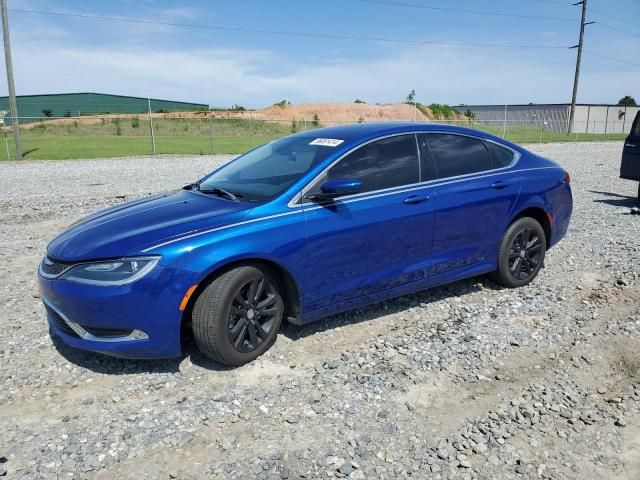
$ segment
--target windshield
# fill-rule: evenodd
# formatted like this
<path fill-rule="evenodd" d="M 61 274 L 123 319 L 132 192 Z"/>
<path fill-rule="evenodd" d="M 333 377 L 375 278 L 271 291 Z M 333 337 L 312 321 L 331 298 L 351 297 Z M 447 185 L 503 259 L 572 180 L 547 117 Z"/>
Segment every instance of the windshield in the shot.
<path fill-rule="evenodd" d="M 244 155 L 224 166 L 198 185 L 198 189 L 204 191 L 213 191 L 217 189 L 222 189 L 236 196 L 240 201 L 257 202 L 267 201 L 278 196 L 329 155 L 333 151 L 332 147 L 319 144 L 311 144 L 315 137 L 288 137 L 264 145 Z"/>

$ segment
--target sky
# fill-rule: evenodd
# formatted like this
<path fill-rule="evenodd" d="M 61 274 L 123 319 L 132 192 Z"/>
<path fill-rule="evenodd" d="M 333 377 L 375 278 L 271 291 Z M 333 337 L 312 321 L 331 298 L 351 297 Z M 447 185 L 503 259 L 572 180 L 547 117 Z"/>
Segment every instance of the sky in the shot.
<path fill-rule="evenodd" d="M 357 98 L 372 103 L 403 102 L 412 88 L 421 103 L 471 104 L 566 103 L 571 99 L 576 53 L 567 47 L 577 44 L 580 8 L 562 0 L 231 0 L 8 0 L 15 83 L 18 95 L 88 91 L 197 102 L 224 107 L 236 104 L 251 108 L 267 106 L 284 99 L 293 102 L 352 102 Z M 615 103 L 626 94 L 640 100 L 640 0 L 588 0 L 589 19 L 598 23 L 587 26 L 578 103 Z M 28 13 L 21 10 L 140 19 L 158 23 L 137 23 L 82 17 Z M 430 44 L 424 42 L 518 45 L 561 48 L 515 48 Z M 488 15 L 423 8 L 419 5 L 449 9 L 481 11 L 518 16 Z M 8 93 L 5 72 L 0 77 L 0 96 Z M 322 36 L 372 37 L 379 40 L 328 38 Z M 255 30 L 310 34 L 318 36 L 272 34 Z M 601 58 L 596 53 L 637 64 L 632 65 Z"/>

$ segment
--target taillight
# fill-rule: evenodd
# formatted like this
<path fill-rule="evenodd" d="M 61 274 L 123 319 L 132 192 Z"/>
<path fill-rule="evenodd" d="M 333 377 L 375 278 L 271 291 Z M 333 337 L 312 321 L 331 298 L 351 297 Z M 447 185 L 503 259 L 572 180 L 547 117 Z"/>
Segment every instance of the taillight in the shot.
<path fill-rule="evenodd" d="M 563 175 L 564 183 L 569 184 L 570 184 L 571 180 L 570 174 L 566 171 L 565 170 Z"/>

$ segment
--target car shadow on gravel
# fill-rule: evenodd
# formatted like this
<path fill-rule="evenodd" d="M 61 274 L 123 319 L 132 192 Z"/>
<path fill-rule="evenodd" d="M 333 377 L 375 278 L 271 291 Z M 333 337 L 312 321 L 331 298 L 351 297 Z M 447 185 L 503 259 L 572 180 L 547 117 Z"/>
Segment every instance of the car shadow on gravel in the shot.
<path fill-rule="evenodd" d="M 504 288 L 493 282 L 485 276 L 479 276 L 448 284 L 419 291 L 418 292 L 384 301 L 332 316 L 301 326 L 297 326 L 287 322 L 281 328 L 281 333 L 291 340 L 301 339 L 301 338 L 338 327 L 376 320 L 382 317 L 400 313 L 414 307 L 424 306 L 437 301 L 485 290 L 500 290 Z"/>
<path fill-rule="evenodd" d="M 424 290 L 339 314 L 306 325 L 298 326 L 285 321 L 279 332 L 294 341 L 321 332 L 343 326 L 375 320 L 388 315 L 398 314 L 411 308 L 450 298 L 485 290 L 499 290 L 503 288 L 484 276 L 480 276 Z M 60 355 L 73 364 L 97 373 L 109 375 L 120 375 L 150 373 L 176 373 L 180 371 L 180 364 L 187 358 L 195 365 L 211 371 L 229 371 L 238 367 L 226 366 L 208 358 L 199 351 L 192 336 L 187 334 L 182 343 L 183 354 L 180 358 L 161 360 L 140 360 L 120 358 L 73 348 L 67 345 L 54 334 L 51 334 L 53 344 Z"/>
<path fill-rule="evenodd" d="M 213 371 L 226 371 L 235 368 L 223 365 L 208 358 L 199 351 L 192 338 L 185 339 L 182 346 L 183 352 L 182 356 L 174 359 L 158 360 L 130 359 L 113 357 L 98 353 L 76 349 L 67 345 L 54 334 L 50 334 L 54 346 L 58 353 L 68 361 L 78 366 L 98 373 L 110 375 L 122 375 L 146 373 L 176 373 L 180 371 L 180 365 L 187 357 L 195 365 Z"/>
<path fill-rule="evenodd" d="M 625 207 L 629 208 L 637 206 L 640 203 L 637 198 L 633 197 L 610 192 L 598 191 L 590 190 L 589 192 L 608 197 L 611 198 L 601 198 L 593 200 L 594 203 L 602 203 L 617 207 Z"/>
<path fill-rule="evenodd" d="M 103 354 L 80 350 L 71 347 L 67 345 L 59 338 L 54 333 L 51 337 L 53 344 L 58 353 L 68 361 L 80 367 L 85 368 L 94 372 L 110 375 L 120 375 L 144 373 L 175 373 L 179 371 L 179 365 L 182 359 L 157 360 L 136 360 L 111 357 Z"/>

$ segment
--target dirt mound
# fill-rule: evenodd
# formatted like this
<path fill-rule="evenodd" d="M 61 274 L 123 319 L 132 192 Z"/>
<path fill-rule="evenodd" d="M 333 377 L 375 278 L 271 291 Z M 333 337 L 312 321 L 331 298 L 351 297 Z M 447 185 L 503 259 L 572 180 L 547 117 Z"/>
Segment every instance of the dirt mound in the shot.
<path fill-rule="evenodd" d="M 322 122 L 343 121 L 347 122 L 360 121 L 410 121 L 416 119 L 420 121 L 428 121 L 432 119 L 419 110 L 414 109 L 413 105 L 403 104 L 387 104 L 383 105 L 356 103 L 329 103 L 325 104 L 275 105 L 255 112 L 260 118 L 278 120 L 317 119 Z"/>
<path fill-rule="evenodd" d="M 321 124 L 328 125 L 339 123 L 391 121 L 419 121 L 426 122 L 439 120 L 438 116 L 433 113 L 429 107 L 419 105 L 417 109 L 410 104 L 323 103 L 317 104 L 307 103 L 292 105 L 287 103 L 273 105 L 262 109 L 235 111 L 223 110 L 211 111 L 212 118 L 225 118 L 264 120 L 285 122 L 300 121 L 316 121 Z M 46 119 L 46 123 L 51 125 L 62 124 L 75 124 L 90 125 L 127 118 L 138 117 L 145 122 L 149 117 L 149 113 L 123 114 L 116 114 L 112 113 L 92 116 Z M 151 112 L 151 117 L 155 119 L 170 118 L 194 119 L 193 118 L 207 119 L 209 111 L 181 111 L 179 112 Z M 34 122 L 23 125 L 28 128 L 38 126 L 41 122 Z M 457 115 L 460 119 L 465 118 Z"/>

